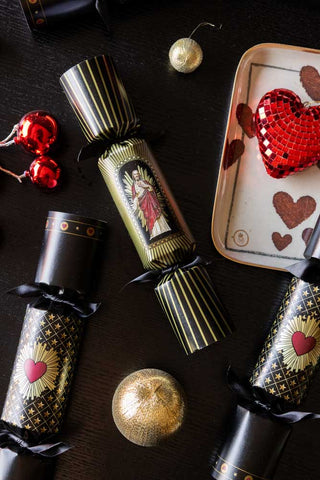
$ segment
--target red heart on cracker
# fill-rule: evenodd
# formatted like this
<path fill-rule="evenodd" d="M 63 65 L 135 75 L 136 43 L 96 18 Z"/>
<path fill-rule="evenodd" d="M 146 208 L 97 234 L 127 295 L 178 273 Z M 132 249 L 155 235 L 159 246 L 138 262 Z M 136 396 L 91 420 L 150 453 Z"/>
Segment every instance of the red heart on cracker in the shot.
<path fill-rule="evenodd" d="M 269 92 L 262 97 L 258 105 L 255 115 L 256 134 L 258 139 L 260 152 L 268 174 L 275 178 L 282 178 L 295 173 L 315 164 L 320 160 L 320 106 L 305 107 L 298 96 L 294 92 L 284 89 L 276 89 Z"/>
<path fill-rule="evenodd" d="M 249 138 L 253 138 L 255 135 L 255 126 L 254 115 L 251 108 L 246 104 L 240 103 L 237 107 L 236 112 L 236 116 L 239 124 L 242 128 L 245 133 Z"/>
<path fill-rule="evenodd" d="M 285 192 L 277 192 L 273 197 L 273 204 L 276 211 L 288 228 L 291 229 L 295 227 L 301 223 L 312 215 L 316 208 L 316 201 L 310 196 L 306 196 L 300 197 L 295 203 L 289 194 Z"/>
<path fill-rule="evenodd" d="M 33 359 L 27 359 L 24 364 L 24 370 L 27 377 L 30 383 L 33 383 L 38 380 L 45 374 L 47 370 L 47 366 L 46 363 L 40 361 L 40 362 L 35 363 Z"/>
<path fill-rule="evenodd" d="M 303 86 L 310 97 L 315 101 L 320 101 L 320 76 L 317 69 L 312 66 L 303 66 L 300 71 L 300 80 Z"/>
<path fill-rule="evenodd" d="M 313 336 L 306 337 L 304 333 L 299 331 L 296 331 L 292 336 L 292 344 L 297 355 L 300 356 L 312 351 L 316 344 L 316 340 Z"/>
<path fill-rule="evenodd" d="M 223 166 L 224 170 L 227 170 L 230 166 L 234 164 L 239 157 L 244 153 L 245 147 L 241 139 L 235 139 L 229 144 L 228 140 L 227 140 L 223 161 Z"/>
<path fill-rule="evenodd" d="M 292 236 L 289 234 L 287 234 L 283 236 L 278 232 L 273 232 L 272 235 L 272 240 L 277 249 L 280 251 L 286 248 L 292 241 Z"/>

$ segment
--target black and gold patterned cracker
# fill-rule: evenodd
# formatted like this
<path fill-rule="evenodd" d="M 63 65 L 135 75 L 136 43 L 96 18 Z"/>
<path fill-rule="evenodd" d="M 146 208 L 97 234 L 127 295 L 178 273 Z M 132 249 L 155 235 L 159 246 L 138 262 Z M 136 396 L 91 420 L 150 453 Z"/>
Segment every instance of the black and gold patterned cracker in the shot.
<path fill-rule="evenodd" d="M 293 277 L 261 352 L 250 380 L 253 386 L 264 390 L 272 396 L 280 397 L 285 401 L 299 405 L 307 393 L 311 381 L 315 374 L 320 358 L 320 286 L 316 284 L 311 284 L 300 279 Z"/>
<path fill-rule="evenodd" d="M 2 419 L 14 425 L 42 435 L 47 435 L 59 432 L 63 420 L 79 350 L 84 324 L 84 320 L 72 313 L 68 315 L 41 310 L 28 306 L 26 314 L 10 383 L 2 415 Z"/>
<path fill-rule="evenodd" d="M 61 83 L 85 136 L 89 143 L 86 149 L 93 156 L 99 157 L 98 165 L 115 203 L 131 237 L 145 269 L 159 272 L 158 280 L 167 273 L 168 268 L 173 270 L 181 267 L 187 272 L 186 265 L 194 260 L 196 247 L 194 239 L 146 142 L 139 136 L 140 122 L 110 56 L 101 56 L 84 61 L 68 70 L 61 78 Z M 224 338 L 231 332 L 231 327 L 227 323 L 226 314 L 223 308 L 216 310 L 214 318 L 206 308 L 184 308 L 177 295 L 164 309 L 181 344 L 187 353 L 191 353 Z M 183 301 L 201 305 L 205 293 L 198 284 L 198 289 L 187 290 Z M 175 327 L 171 311 L 177 311 L 177 324 L 189 324 L 189 329 Z M 198 339 L 187 344 L 182 337 L 191 335 L 191 330 Z M 156 288 L 157 295 L 163 308 L 164 302 L 158 294 L 161 290 L 162 280 Z M 207 324 L 206 334 L 202 328 L 203 321 Z M 170 278 L 166 277 L 167 285 L 174 281 Z M 215 302 L 216 294 L 213 299 L 209 299 L 209 303 Z M 206 312 L 204 321 L 202 314 Z"/>
<path fill-rule="evenodd" d="M 304 253 L 305 260 L 287 268 L 294 276 L 290 283 L 249 380 L 241 381 L 229 370 L 229 384 L 238 396 L 238 407 L 227 430 L 226 439 L 212 466 L 211 476 L 217 480 L 228 480 L 236 478 L 242 480 L 272 480 L 278 463 L 294 423 L 304 419 L 320 418 L 319 415 L 310 412 L 288 411 L 292 407 L 300 404 L 308 392 L 309 387 L 318 367 L 320 359 L 320 216 Z"/>
<path fill-rule="evenodd" d="M 49 212 L 35 283 L 18 287 L 10 292 L 23 297 L 36 297 L 28 306 L 26 312 L 11 378 L 0 422 L 0 480 L 49 480 L 52 475 L 52 466 L 49 461 L 44 463 L 44 457 L 53 457 L 66 449 L 63 445 L 48 440 L 52 435 L 60 432 L 70 392 L 86 318 L 96 311 L 98 304 L 89 303 L 86 298 L 90 288 L 105 230 L 105 222 L 60 212 Z M 37 455 L 38 461 L 30 458 Z M 9 454 L 4 448 L 11 449 Z"/>

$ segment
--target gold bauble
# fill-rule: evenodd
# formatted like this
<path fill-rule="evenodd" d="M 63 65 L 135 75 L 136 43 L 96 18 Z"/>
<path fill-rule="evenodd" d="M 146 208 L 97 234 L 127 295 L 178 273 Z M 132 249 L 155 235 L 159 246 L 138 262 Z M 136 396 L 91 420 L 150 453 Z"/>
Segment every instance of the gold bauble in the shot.
<path fill-rule="evenodd" d="M 143 446 L 155 446 L 162 440 L 174 434 L 180 427 L 183 421 L 185 414 L 185 407 L 184 394 L 180 385 L 172 376 L 165 372 L 157 369 L 143 369 L 135 372 L 126 377 L 118 386 L 115 392 L 112 403 L 112 413 L 114 421 L 118 429 L 127 439 L 136 444 Z"/>
<path fill-rule="evenodd" d="M 181 38 L 174 43 L 171 47 L 169 53 L 169 59 L 172 66 L 178 71 L 184 73 L 190 73 L 194 71 L 201 63 L 203 58 L 203 54 L 202 50 L 200 46 L 197 42 L 190 38 Z"/>

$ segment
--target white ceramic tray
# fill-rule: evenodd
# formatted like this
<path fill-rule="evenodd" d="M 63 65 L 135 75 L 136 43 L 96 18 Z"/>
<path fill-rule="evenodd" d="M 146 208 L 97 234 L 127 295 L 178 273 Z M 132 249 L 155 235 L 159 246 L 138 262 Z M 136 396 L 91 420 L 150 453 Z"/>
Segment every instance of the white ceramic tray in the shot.
<path fill-rule="evenodd" d="M 302 102 L 309 102 L 315 104 L 306 91 L 300 80 L 301 67 L 312 66 L 320 72 L 320 51 L 292 46 L 277 44 L 260 44 L 246 51 L 241 59 L 236 73 L 229 114 L 214 206 L 212 224 L 212 236 L 215 246 L 220 253 L 231 260 L 246 264 L 269 268 L 282 269 L 303 258 L 305 246 L 305 238 L 315 224 L 320 212 L 320 169 L 316 165 L 300 172 L 282 179 L 274 179 L 267 174 L 260 154 L 256 137 L 250 138 L 243 132 L 236 117 L 237 106 L 241 103 L 249 105 L 254 113 L 262 96 L 272 89 L 285 88 L 293 91 L 300 96 Z M 223 158 L 226 153 L 227 143 L 235 139 L 242 140 L 245 149 L 241 157 L 225 170 L 223 167 Z M 289 229 L 274 207 L 274 197 L 277 193 L 277 200 L 284 201 L 282 207 L 294 220 L 297 225 Z M 312 197 L 315 207 L 313 213 L 309 214 L 304 208 L 305 200 L 298 200 L 305 196 Z"/>

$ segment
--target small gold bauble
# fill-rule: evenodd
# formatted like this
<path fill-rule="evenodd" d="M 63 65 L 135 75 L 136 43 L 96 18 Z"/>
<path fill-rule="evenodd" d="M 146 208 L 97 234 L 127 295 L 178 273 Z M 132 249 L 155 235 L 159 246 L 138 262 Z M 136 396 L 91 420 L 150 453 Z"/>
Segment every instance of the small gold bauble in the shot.
<path fill-rule="evenodd" d="M 201 63 L 203 58 L 203 54 L 202 50 L 200 46 L 197 42 L 190 38 L 181 38 L 174 43 L 171 47 L 169 53 L 169 59 L 172 66 L 178 71 L 184 73 L 190 73 L 194 71 Z"/>
<path fill-rule="evenodd" d="M 118 386 L 115 392 L 112 403 L 112 413 L 114 421 L 118 429 L 127 439 L 136 444 L 143 446 L 154 446 L 160 443 L 160 441 L 173 434 L 181 427 L 185 413 L 185 407 L 184 394 L 180 385 L 172 376 L 165 372 L 157 369 L 143 369 L 135 372 L 126 377 Z"/>

